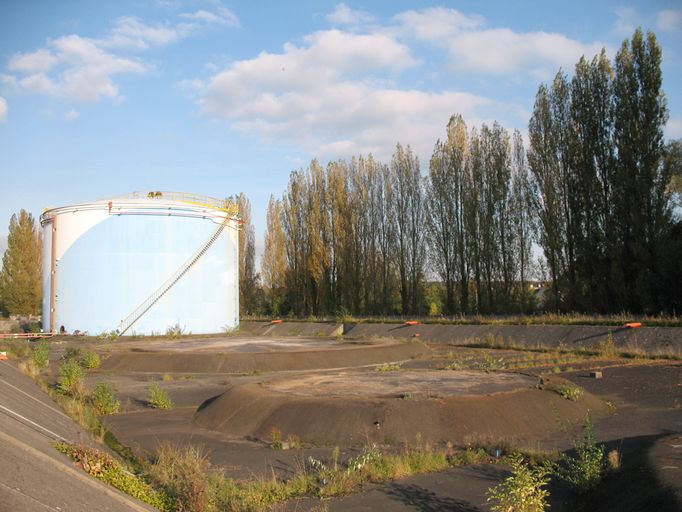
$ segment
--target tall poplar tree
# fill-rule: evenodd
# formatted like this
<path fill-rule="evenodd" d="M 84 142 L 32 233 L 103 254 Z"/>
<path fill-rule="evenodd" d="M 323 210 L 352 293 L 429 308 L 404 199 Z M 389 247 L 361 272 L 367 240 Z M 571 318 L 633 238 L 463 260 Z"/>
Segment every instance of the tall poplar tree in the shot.
<path fill-rule="evenodd" d="M 614 100 L 615 123 L 614 140 L 618 157 L 614 177 L 614 200 L 617 223 L 616 228 L 621 248 L 617 275 L 622 281 L 619 297 L 621 306 L 629 310 L 655 310 L 658 305 L 654 286 L 661 250 L 661 242 L 666 239 L 666 232 L 670 225 L 669 181 L 663 172 L 662 160 L 664 156 L 663 128 L 668 118 L 666 98 L 662 90 L 661 49 L 654 34 L 650 32 L 645 37 L 641 29 L 637 29 L 631 41 L 624 41 L 615 59 Z"/>
<path fill-rule="evenodd" d="M 255 305 L 256 291 L 258 284 L 258 277 L 255 270 L 255 231 L 252 222 L 251 204 L 249 199 L 244 193 L 240 193 L 234 199 L 239 209 L 239 213 L 241 218 L 241 228 L 238 235 L 239 241 L 239 279 L 240 313 L 241 315 L 253 313 Z"/>
<path fill-rule="evenodd" d="M 261 261 L 261 272 L 262 282 L 271 314 L 278 315 L 282 313 L 285 286 L 286 268 L 286 240 L 282 224 L 282 206 L 280 201 L 271 196 L 269 201 L 266 220 L 267 226 L 264 241 L 264 249 Z"/>

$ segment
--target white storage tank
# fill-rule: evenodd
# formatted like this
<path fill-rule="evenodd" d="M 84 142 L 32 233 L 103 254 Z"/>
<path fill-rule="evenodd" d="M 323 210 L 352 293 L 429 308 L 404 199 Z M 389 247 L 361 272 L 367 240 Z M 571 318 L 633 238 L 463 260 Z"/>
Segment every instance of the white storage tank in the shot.
<path fill-rule="evenodd" d="M 238 258 L 239 215 L 235 203 L 202 196 L 171 192 L 149 192 L 46 210 L 41 217 L 43 232 L 43 331 L 86 332 L 92 335 L 114 332 L 121 334 L 165 334 L 169 328 L 179 326 L 184 332 L 214 333 L 237 328 L 239 323 Z"/>

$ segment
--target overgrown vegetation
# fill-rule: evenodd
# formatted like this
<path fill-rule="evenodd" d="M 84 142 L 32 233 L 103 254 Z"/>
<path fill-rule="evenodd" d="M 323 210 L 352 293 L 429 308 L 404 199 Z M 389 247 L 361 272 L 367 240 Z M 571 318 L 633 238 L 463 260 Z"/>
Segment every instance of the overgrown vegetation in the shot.
<path fill-rule="evenodd" d="M 175 502 L 168 496 L 154 487 L 143 478 L 128 471 L 121 463 L 105 452 L 85 447 L 60 442 L 55 444 L 55 448 L 75 461 L 76 465 L 92 476 L 109 484 L 125 493 L 138 499 L 162 511 L 176 511 Z"/>
<path fill-rule="evenodd" d="M 80 357 L 80 364 L 86 369 L 95 369 L 99 367 L 101 363 L 101 359 L 99 355 L 91 351 L 87 351 Z"/>
<path fill-rule="evenodd" d="M 177 338 L 183 335 L 185 331 L 184 327 L 182 326 L 178 323 L 175 324 L 168 327 L 167 327 L 165 335 L 170 338 L 173 339 Z"/>
<path fill-rule="evenodd" d="M 98 382 L 95 387 L 91 399 L 92 404 L 100 415 L 107 415 L 116 414 L 120 408 L 120 401 L 115 398 L 115 390 L 111 384 L 104 382 Z"/>
<path fill-rule="evenodd" d="M 572 401 L 577 401 L 581 397 L 583 392 L 582 389 L 576 386 L 568 384 L 560 384 L 556 389 L 558 394 L 563 398 Z"/>
<path fill-rule="evenodd" d="M 513 473 L 499 484 L 488 491 L 487 501 L 492 503 L 490 508 L 494 512 L 542 512 L 548 508 L 548 501 L 549 493 L 546 487 L 549 483 L 553 466 L 550 462 L 545 462 L 532 466 L 519 454 L 509 456 L 508 460 Z"/>
<path fill-rule="evenodd" d="M 73 359 L 69 359 L 61 365 L 59 372 L 59 388 L 62 392 L 75 398 L 79 398 L 83 396 L 85 392 L 85 374 L 83 368 L 77 360 Z"/>
<path fill-rule="evenodd" d="M 192 445 L 178 446 L 172 445 L 166 442 L 161 444 L 157 451 L 155 459 L 148 468 L 150 477 L 163 487 L 177 505 L 177 509 L 184 512 L 204 512 L 208 508 L 210 491 L 208 485 L 210 463 L 206 454 L 201 448 Z"/>
<path fill-rule="evenodd" d="M 150 406 L 154 408 L 161 409 L 172 409 L 174 406 L 172 400 L 166 391 L 161 388 L 158 383 L 154 382 L 148 387 L 147 401 Z"/>
<path fill-rule="evenodd" d="M 49 363 L 50 346 L 47 341 L 42 341 L 32 348 L 31 361 L 33 364 L 39 371 L 45 368 Z"/>
<path fill-rule="evenodd" d="M 375 367 L 375 372 L 392 372 L 401 370 L 401 365 L 396 363 L 384 363 Z"/>
<path fill-rule="evenodd" d="M 581 492 L 585 492 L 597 486 L 601 480 L 605 467 L 605 451 L 603 446 L 596 443 L 596 438 L 591 420 L 587 415 L 583 425 L 583 436 L 574 440 L 573 447 L 575 454 L 567 454 L 562 457 L 559 472 L 560 477 L 577 488 Z"/>

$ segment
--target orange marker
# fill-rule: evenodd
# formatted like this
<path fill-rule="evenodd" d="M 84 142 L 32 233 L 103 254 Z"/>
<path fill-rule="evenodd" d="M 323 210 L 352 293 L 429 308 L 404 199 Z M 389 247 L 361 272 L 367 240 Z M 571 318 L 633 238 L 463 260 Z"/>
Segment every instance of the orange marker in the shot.
<path fill-rule="evenodd" d="M 624 326 L 628 328 L 638 328 L 642 327 L 642 323 L 638 322 L 634 322 L 630 323 L 626 323 Z"/>

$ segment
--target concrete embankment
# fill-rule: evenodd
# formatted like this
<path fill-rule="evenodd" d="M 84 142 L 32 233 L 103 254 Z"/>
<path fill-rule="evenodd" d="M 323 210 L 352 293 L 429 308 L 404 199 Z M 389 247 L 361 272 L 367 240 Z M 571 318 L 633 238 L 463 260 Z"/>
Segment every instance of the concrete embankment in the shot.
<path fill-rule="evenodd" d="M 564 347 L 568 349 L 593 348 L 606 341 L 610 333 L 617 349 L 652 354 L 682 355 L 682 327 L 651 327 L 629 328 L 621 326 L 551 325 L 458 325 L 422 323 L 414 325 L 407 325 L 399 323 L 366 323 L 346 324 L 306 322 L 284 322 L 275 324 L 267 322 L 244 321 L 241 325 L 242 330 L 258 335 L 281 336 L 337 336 L 342 333 L 347 338 L 356 339 L 379 338 L 410 339 L 417 337 L 424 341 L 457 345 L 492 344 L 498 345 L 505 344 L 528 347 Z"/>

